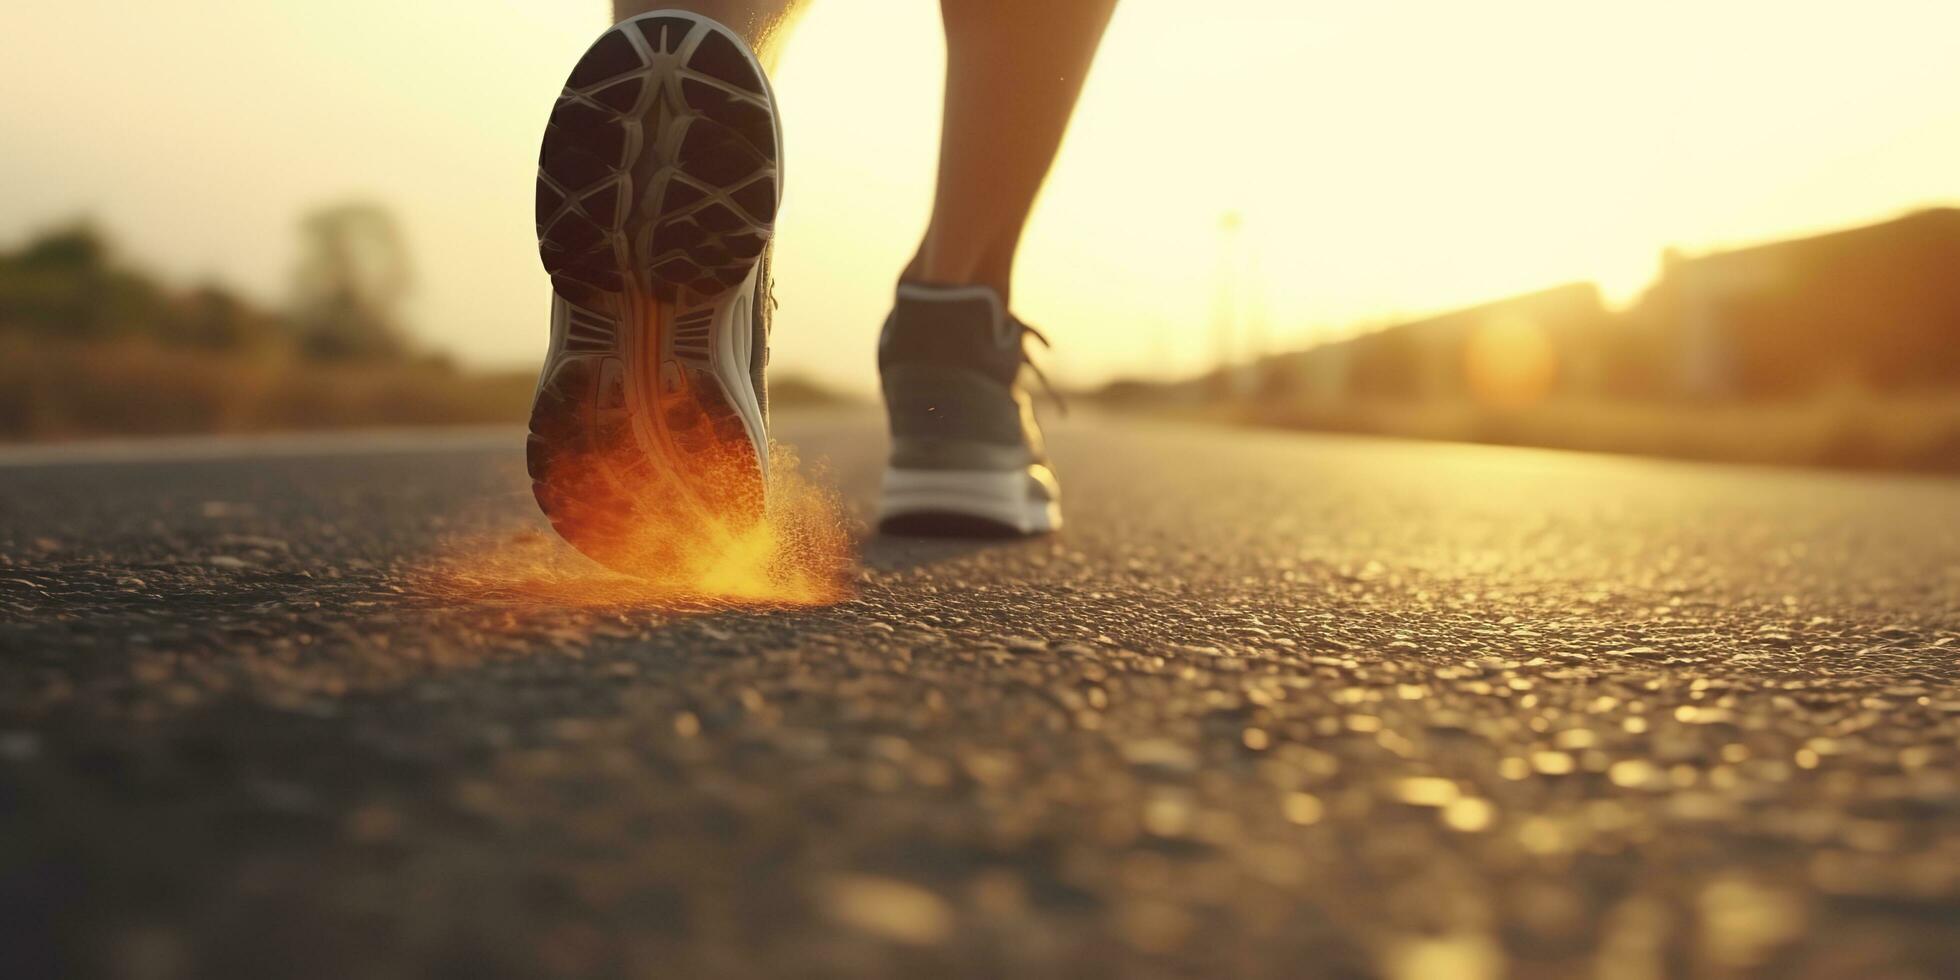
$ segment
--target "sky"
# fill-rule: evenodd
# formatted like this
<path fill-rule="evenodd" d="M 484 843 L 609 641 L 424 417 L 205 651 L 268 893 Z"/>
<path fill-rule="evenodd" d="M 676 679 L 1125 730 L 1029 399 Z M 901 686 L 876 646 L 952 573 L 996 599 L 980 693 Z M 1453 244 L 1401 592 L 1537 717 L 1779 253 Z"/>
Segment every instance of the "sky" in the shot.
<path fill-rule="evenodd" d="M 1960 5 L 1948 0 L 1484 0 L 1219 0 L 1122 0 L 1029 230 L 1016 275 L 1016 309 L 1055 339 L 1050 371 L 1066 383 L 1198 373 L 1226 353 L 1297 348 L 1356 329 L 1575 280 L 1592 280 L 1623 302 L 1654 276 L 1663 247 L 1702 251 L 1882 219 L 1917 207 L 1960 204 Z M 215 278 L 277 303 L 290 286 L 299 213 L 343 200 L 381 201 L 399 216 L 417 264 L 413 324 L 422 343 L 485 368 L 535 364 L 545 344 L 548 285 L 535 257 L 531 197 L 539 130 L 567 70 L 608 20 L 597 0 L 172 0 L 13 0 L 0 15 L 9 55 L 0 59 L 0 247 L 77 216 L 94 218 L 133 261 L 183 283 Z M 778 230 L 775 369 L 869 391 L 876 331 L 929 208 L 944 50 L 932 0 L 814 0 L 786 47 L 774 82 L 784 117 L 786 197 Z M 1227 289 L 1239 339 L 1222 351 L 1215 328 Z"/>

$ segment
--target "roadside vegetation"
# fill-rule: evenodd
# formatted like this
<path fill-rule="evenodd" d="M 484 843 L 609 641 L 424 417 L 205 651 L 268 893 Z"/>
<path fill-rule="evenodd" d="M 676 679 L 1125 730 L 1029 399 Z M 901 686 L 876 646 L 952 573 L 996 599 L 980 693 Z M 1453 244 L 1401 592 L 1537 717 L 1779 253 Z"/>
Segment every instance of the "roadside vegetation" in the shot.
<path fill-rule="evenodd" d="M 216 282 L 184 286 L 163 281 L 120 256 L 103 231 L 85 222 L 49 230 L 0 255 L 0 439 L 39 440 L 106 435 L 233 433 L 330 428 L 524 423 L 536 379 L 533 371 L 472 371 L 417 345 L 400 312 L 413 284 L 412 269 L 392 219 L 379 207 L 357 203 L 324 208 L 308 214 L 298 226 L 303 245 L 290 292 L 276 307 Z M 833 397 L 812 385 L 787 378 L 777 402 L 785 406 Z"/>
<path fill-rule="evenodd" d="M 1524 408 L 1499 408 L 1466 404 L 1419 405 L 1363 402 L 1343 404 L 1221 402 L 1191 411 L 1191 416 L 1235 424 L 1328 432 L 1655 456 L 1677 459 L 1960 474 L 1960 395 L 1890 395 L 1849 389 L 1798 401 L 1691 406 L 1594 400 L 1555 400 Z"/>

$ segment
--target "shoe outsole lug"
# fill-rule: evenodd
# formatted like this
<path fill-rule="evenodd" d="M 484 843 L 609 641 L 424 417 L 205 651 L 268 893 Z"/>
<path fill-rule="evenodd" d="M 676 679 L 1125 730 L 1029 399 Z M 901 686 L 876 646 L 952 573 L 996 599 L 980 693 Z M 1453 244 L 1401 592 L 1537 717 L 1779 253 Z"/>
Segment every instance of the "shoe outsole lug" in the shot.
<path fill-rule="evenodd" d="M 708 321 L 756 266 L 772 236 L 779 174 L 772 96 L 738 40 L 706 18 L 663 14 L 637 17 L 608 30 L 582 57 L 550 114 L 540 152 L 536 207 L 540 258 L 566 311 L 541 375 L 530 421 L 525 460 L 537 501 L 561 536 L 603 564 L 621 567 L 634 558 L 614 549 L 646 508 L 714 507 L 718 514 L 761 515 L 763 462 L 723 380 L 709 367 Z M 724 472 L 730 465 L 754 478 L 751 488 L 718 487 L 711 506 L 696 497 L 689 480 L 709 468 Z M 684 340 L 675 327 L 681 320 L 695 331 Z"/>

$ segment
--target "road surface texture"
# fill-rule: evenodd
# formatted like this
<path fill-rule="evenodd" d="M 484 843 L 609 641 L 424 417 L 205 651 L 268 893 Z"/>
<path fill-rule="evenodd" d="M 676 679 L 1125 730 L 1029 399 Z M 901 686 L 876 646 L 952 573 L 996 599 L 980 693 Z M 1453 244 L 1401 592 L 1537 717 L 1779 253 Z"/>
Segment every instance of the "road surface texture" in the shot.
<path fill-rule="evenodd" d="M 1076 420 L 1056 440 L 1072 524 L 1063 536 L 1018 544 L 865 540 L 854 596 L 829 607 L 746 611 L 679 602 L 611 604 L 511 588 L 444 589 L 426 570 L 460 540 L 544 548 L 515 434 L 336 439 L 9 454 L 0 474 L 0 974 L 130 977 L 1341 976 L 1433 977 L 1933 977 L 1960 959 L 1960 483 Z M 790 419 L 785 432 L 865 512 L 884 445 L 874 420 L 850 415 Z"/>

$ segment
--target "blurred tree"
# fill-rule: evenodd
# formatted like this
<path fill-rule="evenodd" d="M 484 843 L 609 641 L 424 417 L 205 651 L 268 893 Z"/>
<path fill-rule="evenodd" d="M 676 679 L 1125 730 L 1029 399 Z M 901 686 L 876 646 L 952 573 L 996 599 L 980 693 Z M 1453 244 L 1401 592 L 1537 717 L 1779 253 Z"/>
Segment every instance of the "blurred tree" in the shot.
<path fill-rule="evenodd" d="M 280 318 L 252 305 L 222 285 L 207 283 L 174 300 L 157 330 L 158 339 L 168 345 L 219 350 L 255 350 L 270 346 L 287 330 Z"/>
<path fill-rule="evenodd" d="M 89 223 L 77 222 L 42 233 L 13 253 L 0 253 L 0 330 L 59 339 L 88 340 L 125 332 L 140 332 L 156 325 L 160 290 L 144 276 L 115 267 L 113 252 L 105 237 Z"/>
<path fill-rule="evenodd" d="M 408 255 L 396 221 L 383 206 L 357 202 L 325 207 L 310 213 L 301 220 L 301 255 L 295 275 L 292 320 L 304 353 L 324 359 L 384 359 L 402 356 L 407 348 L 401 325 L 401 307 L 411 287 Z"/>
<path fill-rule="evenodd" d="M 109 267 L 110 247 L 99 231 L 86 222 L 80 222 L 47 232 L 29 242 L 14 258 L 20 267 L 35 270 L 60 271 L 86 271 L 105 270 Z"/>

